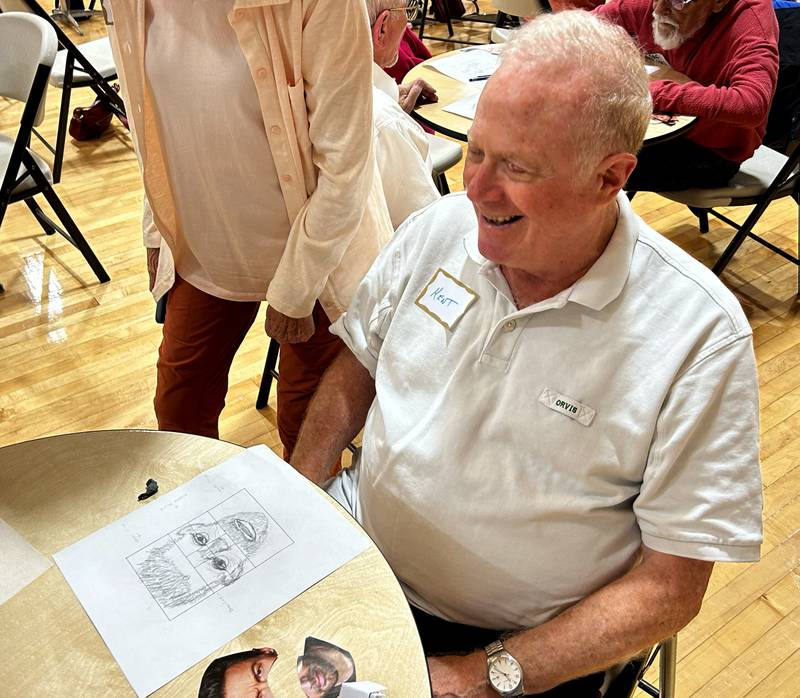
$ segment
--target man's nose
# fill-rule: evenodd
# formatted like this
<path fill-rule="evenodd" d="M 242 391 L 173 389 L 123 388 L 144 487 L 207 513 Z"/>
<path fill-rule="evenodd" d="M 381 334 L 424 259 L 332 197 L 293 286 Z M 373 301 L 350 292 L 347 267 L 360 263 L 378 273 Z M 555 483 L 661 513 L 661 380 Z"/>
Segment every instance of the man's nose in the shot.
<path fill-rule="evenodd" d="M 478 165 L 473 166 L 469 172 L 469 177 L 467 178 L 467 171 L 465 167 L 465 186 L 468 198 L 474 202 L 486 201 L 496 199 L 498 195 L 498 191 L 495 167 L 488 162 L 484 161 Z"/>

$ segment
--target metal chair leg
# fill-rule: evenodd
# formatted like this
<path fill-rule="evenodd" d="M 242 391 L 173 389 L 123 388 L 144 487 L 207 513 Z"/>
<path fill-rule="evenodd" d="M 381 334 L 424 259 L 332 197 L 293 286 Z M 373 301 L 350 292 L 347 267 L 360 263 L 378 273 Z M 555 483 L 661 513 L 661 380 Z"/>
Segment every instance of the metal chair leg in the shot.
<path fill-rule="evenodd" d="M 748 236 L 752 231 L 754 225 L 759 219 L 769 202 L 763 202 L 753 209 L 744 222 L 738 229 L 733 238 L 715 263 L 712 268 L 713 273 L 719 276 L 724 270 L 730 261 Z"/>
<path fill-rule="evenodd" d="M 81 253 L 101 283 L 109 282 L 110 278 L 88 243 L 52 188 L 48 186 L 44 187 L 42 192 L 54 212 L 66 230 L 67 238 Z"/>
<path fill-rule="evenodd" d="M 439 172 L 435 177 L 435 184 L 439 192 L 442 196 L 446 195 L 450 193 L 449 184 L 448 184 L 446 176 L 444 172 Z"/>
<path fill-rule="evenodd" d="M 24 201 L 46 235 L 53 235 L 58 231 L 44 212 L 39 206 L 33 197 L 29 198 L 24 200 Z"/>
<path fill-rule="evenodd" d="M 698 219 L 698 224 L 701 235 L 709 231 L 709 225 L 708 210 L 700 208 L 693 207 L 689 207 L 690 212 L 694 214 Z"/>
<path fill-rule="evenodd" d="M 421 40 L 424 34 L 425 26 L 427 19 L 427 14 L 429 7 L 428 0 L 423 0 L 423 4 L 418 32 L 418 36 Z"/>
<path fill-rule="evenodd" d="M 70 101 L 74 68 L 74 58 L 68 53 L 65 66 L 65 72 L 61 100 L 58 126 L 53 166 L 53 183 L 56 184 L 60 182 L 65 148 L 65 144 L 68 127 Z"/>
<path fill-rule="evenodd" d="M 672 636 L 663 642 L 659 659 L 659 668 L 660 674 L 659 678 L 660 698 L 675 698 L 676 682 L 677 644 L 677 636 Z"/>
<path fill-rule="evenodd" d="M 280 346 L 278 342 L 274 339 L 270 340 L 261 382 L 256 402 L 256 409 L 262 409 L 267 406 L 273 379 L 278 379 L 278 373 L 276 369 Z"/>

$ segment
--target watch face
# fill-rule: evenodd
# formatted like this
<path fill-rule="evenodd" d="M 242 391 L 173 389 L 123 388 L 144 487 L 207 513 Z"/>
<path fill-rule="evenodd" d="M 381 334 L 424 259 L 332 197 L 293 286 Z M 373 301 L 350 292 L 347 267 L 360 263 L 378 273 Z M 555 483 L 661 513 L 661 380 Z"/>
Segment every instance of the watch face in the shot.
<path fill-rule="evenodd" d="M 522 674 L 521 668 L 518 662 L 509 655 L 504 653 L 497 656 L 493 659 L 489 668 L 489 679 L 493 687 L 497 690 L 503 693 L 511 692 L 517 688 L 521 682 Z"/>

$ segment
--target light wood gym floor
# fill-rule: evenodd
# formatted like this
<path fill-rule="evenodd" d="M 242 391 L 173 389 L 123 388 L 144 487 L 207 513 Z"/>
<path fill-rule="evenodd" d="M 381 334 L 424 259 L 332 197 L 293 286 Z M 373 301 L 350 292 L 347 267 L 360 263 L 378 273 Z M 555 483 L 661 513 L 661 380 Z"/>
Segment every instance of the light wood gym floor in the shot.
<path fill-rule="evenodd" d="M 100 286 L 79 253 L 58 236 L 46 237 L 22 202 L 10 207 L 0 230 L 0 281 L 7 290 L 0 298 L 0 445 L 71 431 L 156 426 L 152 405 L 160 328 L 154 322 L 140 233 L 141 184 L 128 132 L 116 121 L 100 140 L 78 143 L 68 139 L 62 179 L 56 190 L 111 276 L 111 282 Z M 746 242 L 723 276 L 744 307 L 753 328 L 760 375 L 762 462 L 765 496 L 765 539 L 759 564 L 716 566 L 701 614 L 679 636 L 678 696 L 800 697 L 800 309 L 796 296 L 796 268 L 753 242 Z M 266 443 L 280 453 L 275 423 L 274 394 L 267 409 L 256 411 L 254 405 L 266 351 L 262 312 L 233 364 L 227 403 L 221 419 L 221 438 L 244 445 Z M 715 221 L 709 234 L 701 236 L 688 209 L 654 195 L 640 193 L 633 205 L 649 224 L 707 264 L 720 253 L 730 232 Z M 796 243 L 797 207 L 789 198 L 772 204 L 757 231 L 793 251 Z M 20 112 L 17 106 L 0 98 L 0 132 L 14 134 Z M 60 92 L 51 88 L 43 135 L 54 139 Z M 458 34 L 485 42 L 490 26 L 463 24 Z M 79 42 L 103 35 L 103 21 L 91 20 Z M 73 106 L 88 105 L 95 95 L 86 89 L 73 92 Z M 460 165 L 447 173 L 452 190 L 462 189 Z M 428 42 L 435 53 L 456 48 L 451 43 Z M 741 221 L 744 211 L 733 211 L 732 216 Z M 442 32 L 442 26 L 432 26 L 429 32 Z M 209 106 L 224 112 L 225 104 Z"/>

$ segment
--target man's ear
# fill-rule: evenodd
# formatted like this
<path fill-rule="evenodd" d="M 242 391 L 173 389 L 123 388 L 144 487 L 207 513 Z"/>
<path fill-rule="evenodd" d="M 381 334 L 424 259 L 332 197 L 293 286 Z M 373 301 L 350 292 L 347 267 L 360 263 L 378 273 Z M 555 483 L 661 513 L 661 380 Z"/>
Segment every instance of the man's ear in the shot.
<path fill-rule="evenodd" d="M 604 201 L 611 202 L 625 185 L 637 162 L 636 156 L 625 151 L 607 156 L 597 167 L 597 194 Z"/>
<path fill-rule="evenodd" d="M 387 32 L 387 23 L 390 13 L 388 10 L 383 10 L 378 16 L 372 27 L 372 32 L 373 46 L 378 47 L 383 45 Z"/>

